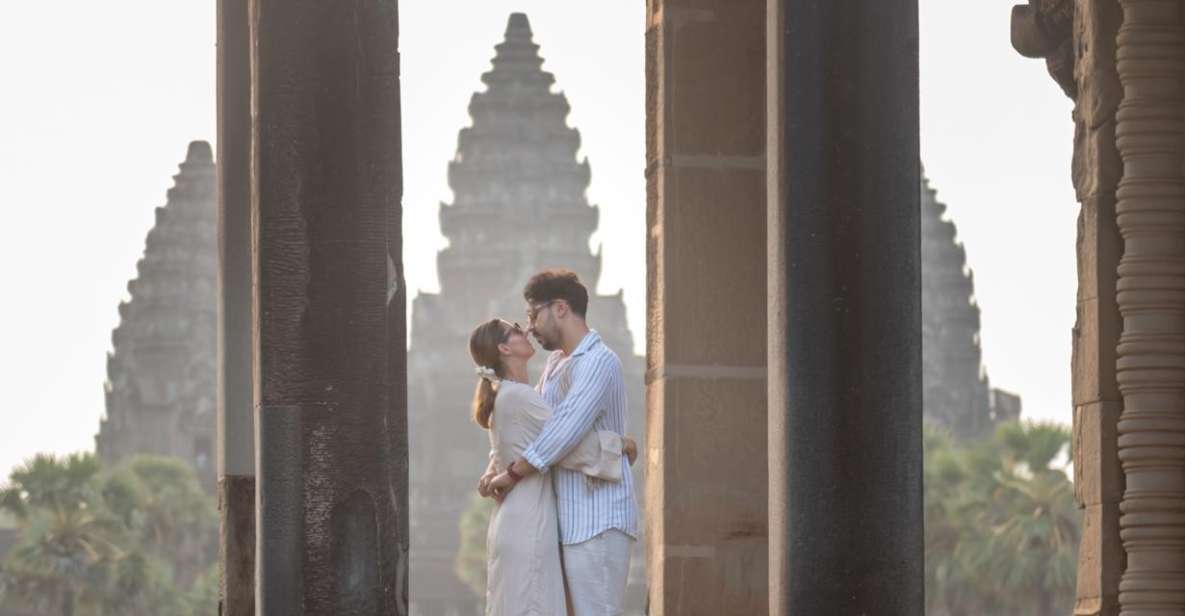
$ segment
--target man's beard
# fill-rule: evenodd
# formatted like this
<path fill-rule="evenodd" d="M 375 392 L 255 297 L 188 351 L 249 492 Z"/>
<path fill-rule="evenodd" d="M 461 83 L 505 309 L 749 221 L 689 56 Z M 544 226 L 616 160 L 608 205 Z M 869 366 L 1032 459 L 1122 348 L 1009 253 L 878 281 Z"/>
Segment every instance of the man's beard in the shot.
<path fill-rule="evenodd" d="M 543 349 L 547 351 L 554 351 L 557 347 L 551 343 L 550 339 L 541 335 L 537 333 L 535 336 L 536 341 L 540 346 Z"/>

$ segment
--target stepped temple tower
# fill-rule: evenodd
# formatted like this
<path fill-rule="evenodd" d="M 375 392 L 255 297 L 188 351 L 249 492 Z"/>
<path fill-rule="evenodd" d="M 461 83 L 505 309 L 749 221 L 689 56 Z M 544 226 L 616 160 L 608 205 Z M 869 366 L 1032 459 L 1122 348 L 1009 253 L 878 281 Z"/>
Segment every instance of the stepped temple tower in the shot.
<path fill-rule="evenodd" d="M 97 454 L 108 463 L 140 452 L 179 457 L 192 463 L 206 488 L 214 489 L 215 469 L 217 219 L 214 163 L 209 143 L 198 141 L 191 143 L 164 206 L 156 209 L 155 225 L 147 235 L 144 254 L 137 265 L 137 277 L 128 284 L 130 300 L 119 304 L 120 323 L 112 333 L 112 349 L 107 358 L 106 413 L 96 438 Z"/>
<path fill-rule="evenodd" d="M 935 191 L 923 174 L 921 186 L 923 381 L 923 399 L 924 417 L 928 423 L 944 427 L 959 437 L 981 436 L 997 422 L 1019 418 L 1021 404 L 1019 397 L 1004 391 L 992 389 L 981 361 L 980 336 L 980 311 L 975 301 L 973 273 L 967 268 L 965 250 L 957 240 L 955 224 L 945 217 L 946 206 L 937 200 Z"/>
<path fill-rule="evenodd" d="M 409 365 L 410 493 L 412 545 L 412 613 L 424 616 L 472 615 L 481 600 L 455 574 L 461 516 L 475 494 L 475 481 L 487 462 L 488 437 L 471 419 L 470 405 L 476 381 L 467 343 L 472 327 L 494 315 L 521 322 L 526 319 L 521 291 L 529 276 L 543 267 L 559 266 L 575 270 L 590 290 L 588 321 L 623 360 L 629 395 L 629 435 L 640 439 L 644 416 L 642 358 L 635 355 L 621 294 L 599 295 L 594 292 L 601 273 L 601 256 L 589 249 L 590 236 L 597 228 L 599 211 L 585 200 L 591 172 L 587 160 L 577 160 L 580 133 L 566 124 L 569 105 L 563 93 L 552 93 L 553 75 L 545 72 L 525 14 L 511 15 L 503 42 L 497 45 L 492 70 L 481 76 L 488 89 L 473 96 L 469 106 L 472 125 L 460 131 L 456 156 L 449 164 L 448 177 L 454 196 L 453 204 L 440 204 L 440 225 L 450 244 L 437 257 L 440 294 L 420 293 L 413 303 Z M 546 352 L 537 353 L 532 377 L 536 379 Z M 641 575 L 642 555 L 640 543 L 634 566 Z M 633 594 L 640 603 L 641 583 Z"/>

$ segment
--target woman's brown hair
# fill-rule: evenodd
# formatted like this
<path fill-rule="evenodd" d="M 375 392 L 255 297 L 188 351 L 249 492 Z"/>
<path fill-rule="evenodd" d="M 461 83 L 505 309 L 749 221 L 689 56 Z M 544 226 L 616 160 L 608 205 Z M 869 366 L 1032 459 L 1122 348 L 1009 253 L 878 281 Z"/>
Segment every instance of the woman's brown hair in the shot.
<path fill-rule="evenodd" d="M 505 341 L 508 327 L 501 319 L 492 319 L 476 327 L 471 334 L 469 341 L 469 348 L 473 361 L 478 367 L 491 369 L 499 379 L 504 378 L 504 371 L 500 359 L 499 345 Z M 473 414 L 475 422 L 484 429 L 489 429 L 497 391 L 494 383 L 491 379 L 481 376 L 475 391 L 473 403 Z"/>

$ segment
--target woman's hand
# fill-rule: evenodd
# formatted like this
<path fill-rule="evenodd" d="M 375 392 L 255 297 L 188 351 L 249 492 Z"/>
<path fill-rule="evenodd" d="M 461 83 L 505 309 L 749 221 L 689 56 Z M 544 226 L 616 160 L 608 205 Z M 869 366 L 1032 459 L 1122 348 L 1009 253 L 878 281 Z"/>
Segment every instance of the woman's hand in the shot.
<path fill-rule="evenodd" d="M 490 483 L 497 474 L 496 471 L 491 470 L 481 476 L 478 483 L 478 493 L 482 498 L 494 496 L 490 488 Z"/>
<path fill-rule="evenodd" d="M 626 455 L 630 465 L 633 465 L 637 457 L 637 445 L 635 441 L 628 437 L 623 437 L 623 447 L 622 445 L 623 453 Z"/>
<path fill-rule="evenodd" d="M 488 483 L 488 489 L 497 502 L 501 503 L 509 492 L 515 485 L 518 482 L 506 472 L 501 472 Z"/>

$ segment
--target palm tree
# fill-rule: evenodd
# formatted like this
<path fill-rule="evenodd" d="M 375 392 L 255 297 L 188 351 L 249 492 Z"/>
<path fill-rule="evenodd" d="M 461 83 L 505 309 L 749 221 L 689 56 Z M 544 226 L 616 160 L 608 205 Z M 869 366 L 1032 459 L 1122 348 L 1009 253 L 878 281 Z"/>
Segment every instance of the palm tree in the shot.
<path fill-rule="evenodd" d="M 9 484 L 0 493 L 0 507 L 15 519 L 22 531 L 20 540 L 0 570 L 0 582 L 7 600 L 71 616 L 75 614 L 80 601 L 89 601 L 99 594 L 109 576 L 109 566 L 121 556 L 119 524 L 100 508 L 91 484 L 100 467 L 92 454 L 77 454 L 61 458 L 38 455 L 12 473 Z"/>
<path fill-rule="evenodd" d="M 149 554 L 172 566 L 175 579 L 178 585 L 186 589 L 216 558 L 218 523 L 216 503 L 202 490 L 192 469 L 180 459 L 142 455 L 129 459 L 104 478 L 100 489 L 109 508 L 119 516 L 138 537 L 140 546 Z"/>
<path fill-rule="evenodd" d="M 0 509 L 13 517 L 20 534 L 18 545 L 0 566 L 0 598 L 18 606 L 71 616 L 96 616 L 108 614 L 183 614 L 193 599 L 175 586 L 175 570 L 188 566 L 204 568 L 213 560 L 213 533 L 217 523 L 214 507 L 198 486 L 192 471 L 179 461 L 156 458 L 135 458 L 113 472 L 103 472 L 92 454 L 79 454 L 65 457 L 37 456 L 12 473 L 9 484 L 0 491 Z M 214 613 L 217 604 L 213 602 L 194 613 Z M 181 558 L 182 567 L 173 566 L 174 558 Z M 208 593 L 199 593 L 204 601 Z"/>
<path fill-rule="evenodd" d="M 927 613 L 933 616 L 996 613 L 1021 613 L 1041 616 L 1068 613 L 1073 601 L 1080 518 L 1069 479 L 1055 463 L 1070 441 L 1068 430 L 1055 424 L 1002 424 L 991 438 L 976 442 L 957 443 L 942 433 L 928 430 L 925 439 Z"/>

